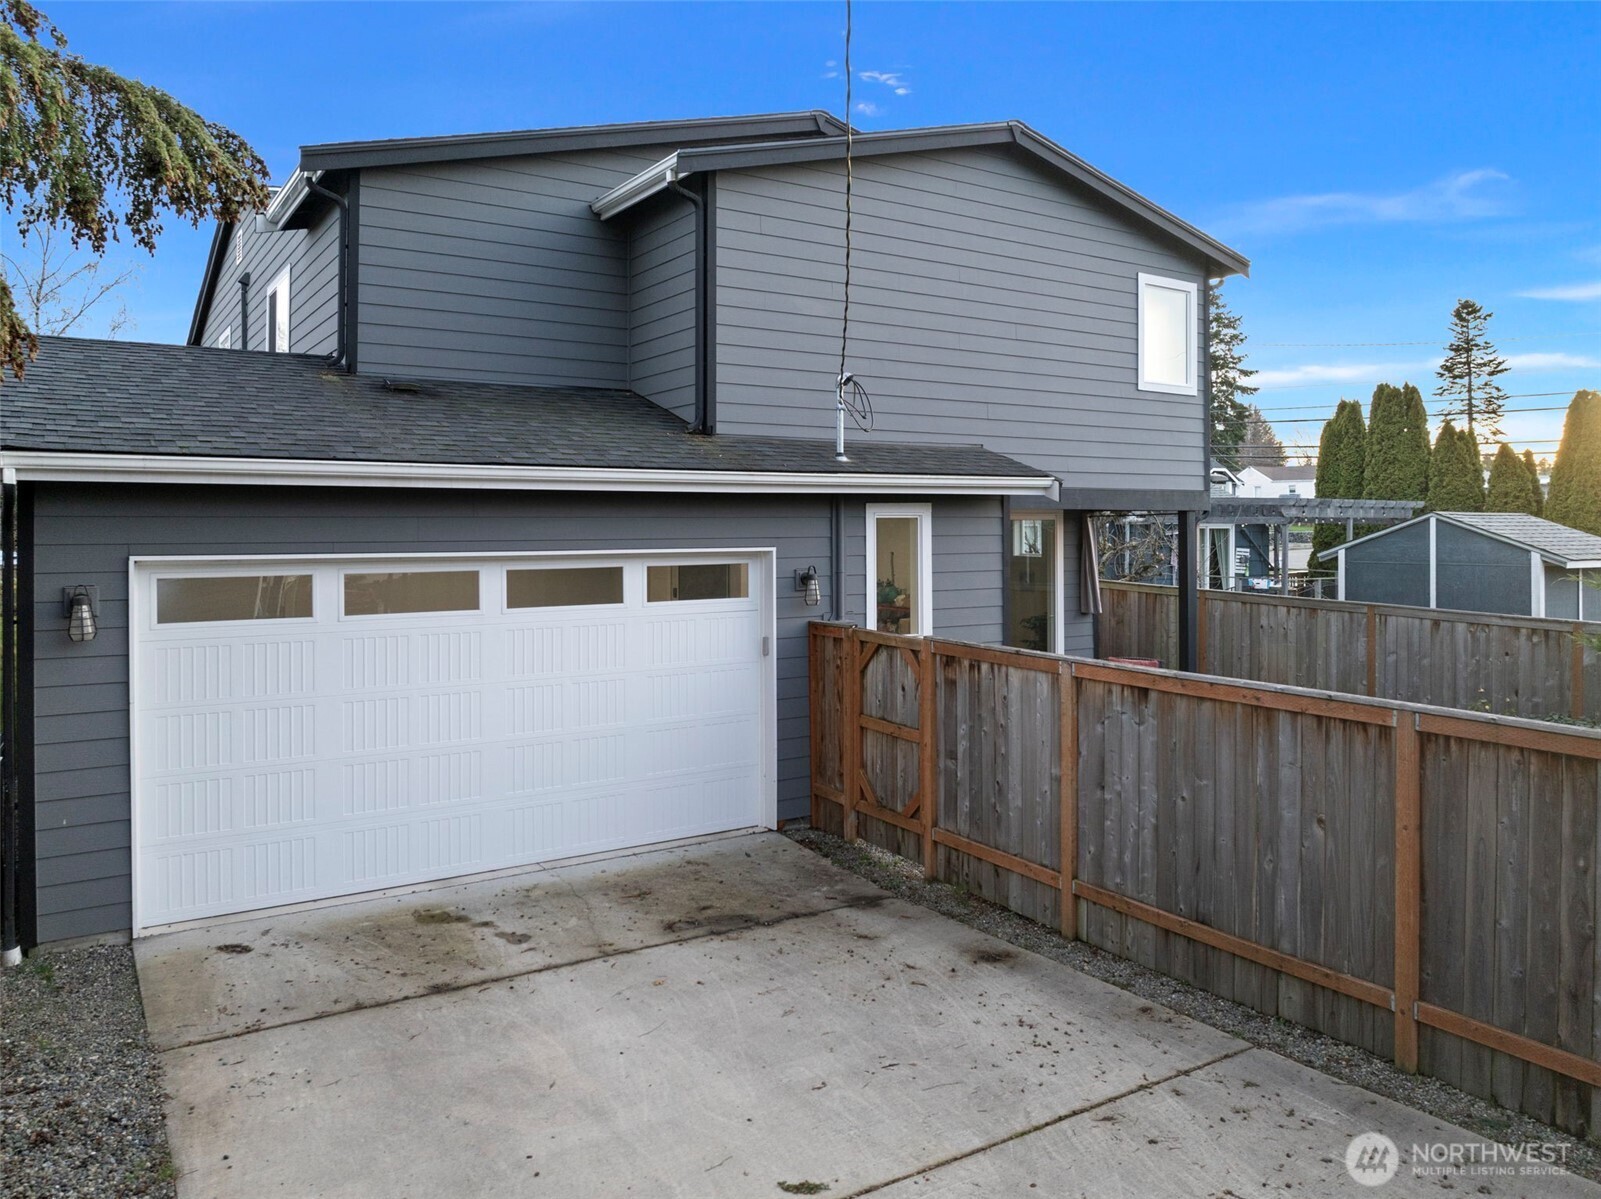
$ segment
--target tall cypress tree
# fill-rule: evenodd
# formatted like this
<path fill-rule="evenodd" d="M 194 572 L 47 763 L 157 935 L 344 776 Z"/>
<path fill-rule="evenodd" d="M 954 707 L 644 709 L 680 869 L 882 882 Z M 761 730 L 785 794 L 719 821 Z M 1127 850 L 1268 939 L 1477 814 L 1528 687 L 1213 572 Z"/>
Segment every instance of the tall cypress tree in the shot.
<path fill-rule="evenodd" d="M 1531 495 L 1531 512 L 1538 516 L 1543 515 L 1545 498 L 1539 475 L 1539 469 L 1532 451 L 1527 449 L 1523 452 L 1521 460 L 1524 466 Z"/>
<path fill-rule="evenodd" d="M 1428 511 L 1465 512 L 1484 511 L 1485 502 L 1482 467 L 1476 438 L 1464 428 L 1460 430 L 1447 418 L 1436 438 L 1430 458 L 1429 483 L 1426 505 Z"/>
<path fill-rule="evenodd" d="M 1498 448 L 1490 472 L 1485 510 L 1491 512 L 1538 514 L 1535 505 L 1535 492 L 1530 486 L 1530 476 L 1524 461 L 1510 445 L 1503 442 Z"/>
<path fill-rule="evenodd" d="M 1363 498 L 1367 435 L 1360 402 L 1341 399 L 1333 416 L 1325 426 L 1320 438 L 1315 483 L 1318 498 Z M 1319 555 L 1344 541 L 1346 533 L 1342 525 L 1318 524 L 1313 531 L 1313 551 Z M 1322 563 L 1325 573 L 1333 570 L 1330 564 Z"/>
<path fill-rule="evenodd" d="M 1370 406 L 1364 470 L 1363 497 L 1371 499 L 1424 501 L 1427 495 L 1430 447 L 1427 416 L 1420 390 L 1408 382 L 1399 388 L 1384 382 L 1375 389 Z"/>
<path fill-rule="evenodd" d="M 1601 536 L 1601 392 L 1585 389 L 1576 393 L 1565 418 L 1563 434 L 1552 470 L 1549 494 L 1546 501 L 1544 514 L 1548 519 Z"/>

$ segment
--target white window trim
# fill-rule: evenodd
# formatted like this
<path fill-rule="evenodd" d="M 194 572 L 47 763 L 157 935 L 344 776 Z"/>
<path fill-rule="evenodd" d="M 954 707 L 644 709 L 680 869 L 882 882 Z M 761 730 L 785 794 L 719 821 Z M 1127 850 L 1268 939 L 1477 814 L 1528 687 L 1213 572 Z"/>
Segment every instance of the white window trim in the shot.
<path fill-rule="evenodd" d="M 232 331 L 231 326 L 225 326 L 219 335 L 216 344 L 219 349 L 231 349 Z"/>
<path fill-rule="evenodd" d="M 1138 328 L 1136 353 L 1137 373 L 1137 388 L 1142 391 L 1194 396 L 1198 395 L 1199 345 L 1198 324 L 1198 287 L 1196 283 L 1143 273 L 1138 273 L 1138 290 L 1136 318 Z M 1186 325 L 1188 340 L 1186 382 L 1183 386 L 1146 379 L 1144 371 L 1144 353 L 1146 292 L 1151 286 L 1187 293 Z"/>
<path fill-rule="evenodd" d="M 1061 510 L 1013 510 L 1010 520 L 1048 520 L 1053 522 L 1055 530 L 1054 547 L 1055 563 L 1054 596 L 1054 609 L 1052 625 L 1052 642 L 1047 652 L 1064 654 L 1066 604 L 1065 591 L 1066 575 L 1064 553 L 1066 512 Z"/>
<path fill-rule="evenodd" d="M 289 333 L 292 316 L 292 301 L 290 268 L 286 267 L 273 281 L 267 290 L 267 301 L 264 305 L 265 333 L 263 344 L 269 352 L 291 352 Z M 284 313 L 285 342 L 281 348 L 275 343 L 275 335 L 272 298 L 276 294 L 281 296 L 280 305 Z"/>
<path fill-rule="evenodd" d="M 865 588 L 864 627 L 876 628 L 877 590 L 876 570 L 877 552 L 876 521 L 881 518 L 916 518 L 918 522 L 918 551 L 919 561 L 916 623 L 919 637 L 933 634 L 932 508 L 931 504 L 868 504 L 865 509 L 866 523 L 866 553 L 864 561 Z"/>

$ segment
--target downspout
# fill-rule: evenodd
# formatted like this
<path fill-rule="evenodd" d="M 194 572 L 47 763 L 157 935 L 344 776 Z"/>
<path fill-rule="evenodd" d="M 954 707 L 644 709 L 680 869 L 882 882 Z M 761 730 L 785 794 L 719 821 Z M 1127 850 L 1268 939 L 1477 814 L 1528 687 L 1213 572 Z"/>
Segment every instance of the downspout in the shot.
<path fill-rule="evenodd" d="M 250 272 L 246 271 L 238 279 L 239 293 L 240 323 L 240 331 L 237 345 L 240 350 L 249 350 L 249 287 L 251 280 Z"/>
<path fill-rule="evenodd" d="M 846 577 L 844 535 L 844 499 L 836 495 L 831 501 L 830 526 L 830 540 L 832 557 L 831 618 L 834 622 L 843 622 L 845 618 L 845 599 Z"/>
<path fill-rule="evenodd" d="M 702 434 L 715 433 L 715 425 L 710 409 L 710 259 L 709 216 L 704 197 L 693 190 L 683 187 L 675 172 L 666 179 L 668 188 L 688 200 L 695 210 L 695 258 L 696 266 L 695 289 L 696 327 L 695 380 L 695 417 L 691 432 Z"/>
<path fill-rule="evenodd" d="M 0 798 L 0 967 L 17 966 L 22 960 L 19 914 L 20 822 L 20 776 L 18 768 L 19 669 L 21 658 L 18 634 L 18 557 L 19 539 L 18 490 L 14 469 L 6 469 L 0 482 L 0 635 L 3 639 L 3 655 L 0 660 L 4 675 L 0 685 Z"/>
<path fill-rule="evenodd" d="M 336 347 L 330 358 L 334 368 L 348 373 L 350 369 L 348 352 L 349 296 L 348 284 L 350 247 L 349 228 L 349 206 L 347 198 L 324 187 L 316 178 L 308 175 L 305 183 L 309 191 L 334 203 L 339 208 L 339 248 L 337 263 L 338 306 L 336 324 Z"/>

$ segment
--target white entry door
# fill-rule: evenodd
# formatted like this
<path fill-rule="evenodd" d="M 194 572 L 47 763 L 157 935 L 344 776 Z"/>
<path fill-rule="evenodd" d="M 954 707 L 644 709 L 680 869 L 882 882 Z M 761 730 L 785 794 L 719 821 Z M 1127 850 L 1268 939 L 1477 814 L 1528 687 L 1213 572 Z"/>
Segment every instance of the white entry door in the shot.
<path fill-rule="evenodd" d="M 134 766 L 135 929 L 371 890 L 776 822 L 770 552 L 559 557 L 165 561 L 135 562 L 131 605 Z"/>

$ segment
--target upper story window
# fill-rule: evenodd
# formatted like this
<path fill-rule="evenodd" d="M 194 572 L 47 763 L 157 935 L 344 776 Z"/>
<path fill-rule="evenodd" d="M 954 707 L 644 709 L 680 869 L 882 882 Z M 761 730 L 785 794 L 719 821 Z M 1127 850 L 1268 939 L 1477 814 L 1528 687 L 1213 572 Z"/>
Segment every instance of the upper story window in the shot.
<path fill-rule="evenodd" d="M 1198 395 L 1197 284 L 1140 273 L 1138 277 L 1138 386 L 1139 390 L 1188 395 Z"/>
<path fill-rule="evenodd" d="M 290 275 L 287 269 L 276 278 L 269 290 L 266 308 L 266 349 L 270 352 L 288 352 L 290 348 Z"/>

